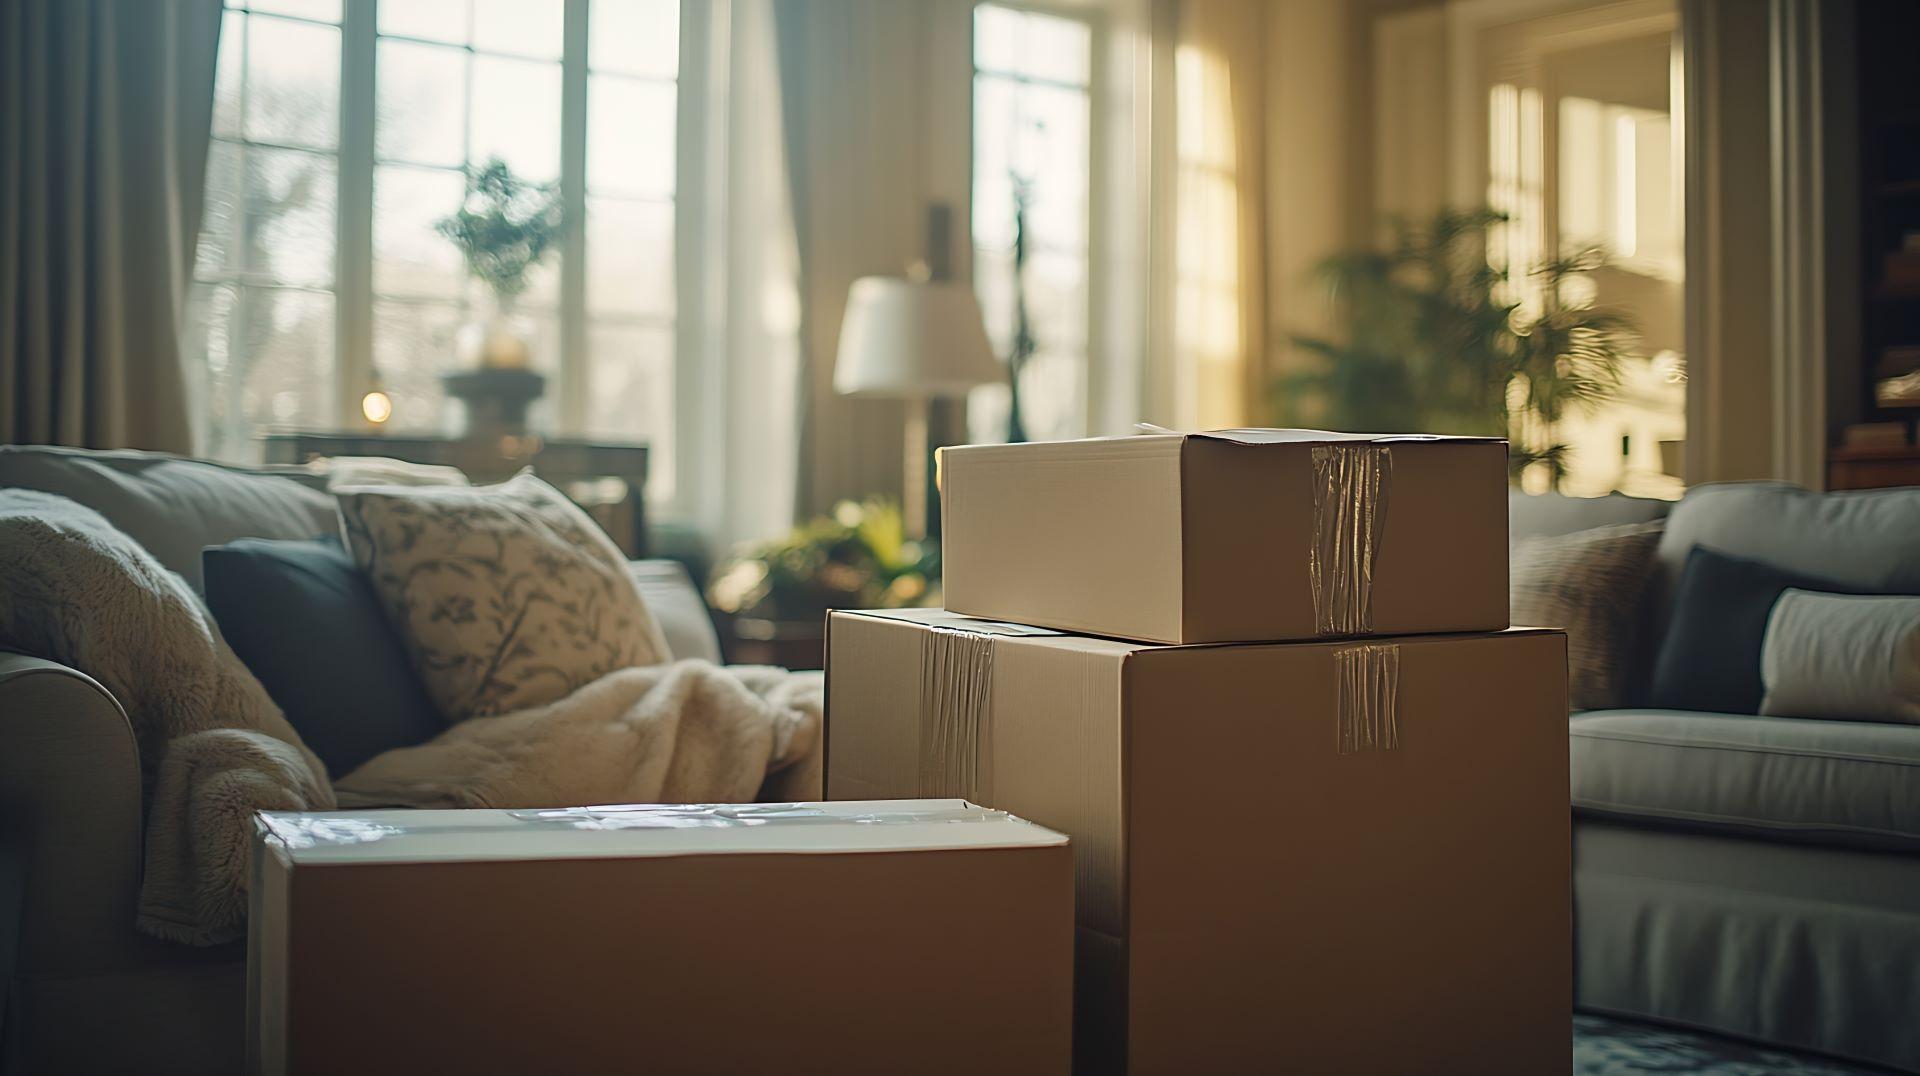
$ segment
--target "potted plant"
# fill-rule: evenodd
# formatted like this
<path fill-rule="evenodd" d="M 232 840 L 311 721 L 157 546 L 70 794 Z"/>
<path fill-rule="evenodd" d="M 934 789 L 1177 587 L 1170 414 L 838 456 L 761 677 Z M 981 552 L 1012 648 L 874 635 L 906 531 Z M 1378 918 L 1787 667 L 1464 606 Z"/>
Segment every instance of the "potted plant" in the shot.
<path fill-rule="evenodd" d="M 436 223 L 436 230 L 460 250 L 469 273 L 486 286 L 494 301 L 488 316 L 464 326 L 456 337 L 457 358 L 464 369 L 442 379 L 449 393 L 467 403 L 470 436 L 525 433 L 526 409 L 543 391 L 545 378 L 531 370 L 531 326 L 515 313 L 515 303 L 528 287 L 530 272 L 559 240 L 565 224 L 560 196 L 551 184 L 534 184 L 517 177 L 505 162 L 494 157 L 469 176 L 467 193 L 458 211 Z"/>
<path fill-rule="evenodd" d="M 1510 297 L 1507 273 L 1485 259 L 1487 230 L 1508 219 L 1496 210 L 1442 210 L 1423 225 L 1391 220 L 1392 238 L 1383 248 L 1354 251 L 1328 258 L 1316 270 L 1340 306 L 1345 328 L 1340 338 L 1296 336 L 1295 343 L 1325 360 L 1318 368 L 1289 373 L 1274 384 L 1275 409 L 1285 425 L 1321 425 L 1360 432 L 1420 431 L 1501 436 L 1510 440 L 1510 474 L 1516 483 L 1530 468 L 1543 468 L 1549 488 L 1558 488 L 1567 471 L 1568 446 L 1557 438 L 1560 422 L 1574 409 L 1592 408 L 1612 398 L 1620 389 L 1623 363 L 1636 348 L 1635 325 L 1627 315 L 1578 297 L 1576 282 L 1607 264 L 1604 250 L 1589 247 L 1532 267 L 1531 304 Z"/>
<path fill-rule="evenodd" d="M 785 537 L 745 548 L 714 570 L 707 592 L 708 602 L 727 625 L 730 660 L 785 665 L 796 668 L 819 667 L 825 614 L 829 609 L 914 607 L 939 604 L 940 559 L 937 541 L 908 539 L 899 503 L 887 498 L 840 502 L 831 513 L 796 527 Z"/>

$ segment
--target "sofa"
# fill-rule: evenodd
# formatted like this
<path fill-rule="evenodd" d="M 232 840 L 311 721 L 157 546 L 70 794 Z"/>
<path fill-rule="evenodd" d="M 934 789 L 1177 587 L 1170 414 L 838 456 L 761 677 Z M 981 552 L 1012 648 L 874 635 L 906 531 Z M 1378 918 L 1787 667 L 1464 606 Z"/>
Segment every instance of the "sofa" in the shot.
<path fill-rule="evenodd" d="M 1920 1070 L 1920 726 L 1628 707 L 1577 714 L 1570 719 L 1577 1005 L 1592 1012 L 1666 1022 L 1908 1070 Z M 1631 677 L 1628 698 L 1645 697 L 1645 663 L 1661 641 L 1680 569 L 1696 544 L 1863 590 L 1920 595 L 1920 488 L 1819 495 L 1775 482 L 1697 486 L 1676 504 L 1627 498 L 1512 497 L 1509 520 L 1514 540 L 1664 519 L 1643 616 L 1639 674 Z"/>
<path fill-rule="evenodd" d="M 242 1071 L 245 945 L 193 948 L 137 934 L 133 916 L 141 877 L 142 819 L 140 761 L 126 716 L 117 700 L 87 673 L 32 656 L 0 651 L 0 1073 L 209 1073 Z M 31 488 L 62 494 L 92 507 L 198 588 L 201 549 L 240 538 L 303 539 L 338 531 L 337 513 L 323 473 L 302 467 L 236 468 L 159 454 L 0 446 L 0 488 Z M 678 563 L 637 561 L 632 569 L 676 656 L 720 660 L 718 641 L 700 594 Z"/>

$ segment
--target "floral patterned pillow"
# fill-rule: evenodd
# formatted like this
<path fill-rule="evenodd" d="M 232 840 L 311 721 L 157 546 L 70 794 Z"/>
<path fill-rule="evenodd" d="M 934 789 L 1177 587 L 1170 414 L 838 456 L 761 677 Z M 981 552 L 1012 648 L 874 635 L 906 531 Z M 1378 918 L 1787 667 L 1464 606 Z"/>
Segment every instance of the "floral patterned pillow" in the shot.
<path fill-rule="evenodd" d="M 526 471 L 504 483 L 485 487 L 355 487 L 336 490 L 348 546 L 405 643 L 431 697 L 450 722 L 550 703 L 614 670 L 672 660 L 666 641 L 627 570 L 625 558 L 604 531 L 556 489 Z"/>

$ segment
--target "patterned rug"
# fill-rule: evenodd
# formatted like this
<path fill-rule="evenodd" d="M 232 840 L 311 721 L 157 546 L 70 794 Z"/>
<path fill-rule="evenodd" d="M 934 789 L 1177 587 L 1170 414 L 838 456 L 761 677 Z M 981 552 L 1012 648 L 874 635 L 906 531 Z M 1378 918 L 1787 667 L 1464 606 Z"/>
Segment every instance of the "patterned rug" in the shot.
<path fill-rule="evenodd" d="M 1789 1053 L 1703 1033 L 1576 1013 L 1574 1017 L 1573 1076 L 1632 1076 L 1654 1073 L 1694 1076 L 1880 1076 L 1885 1070 Z"/>

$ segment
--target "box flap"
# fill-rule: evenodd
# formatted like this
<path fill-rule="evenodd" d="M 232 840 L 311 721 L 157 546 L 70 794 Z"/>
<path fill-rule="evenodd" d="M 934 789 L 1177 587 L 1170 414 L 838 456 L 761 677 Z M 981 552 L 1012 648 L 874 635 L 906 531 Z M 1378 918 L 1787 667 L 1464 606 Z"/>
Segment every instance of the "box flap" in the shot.
<path fill-rule="evenodd" d="M 263 839 L 298 866 L 409 862 L 444 862 L 622 858 L 714 854 L 895 852 L 1050 846 L 1066 843 L 1066 837 L 1011 815 L 956 799 L 754 804 L 624 805 L 522 810 L 394 810 L 313 813 L 263 812 L 256 817 Z"/>

